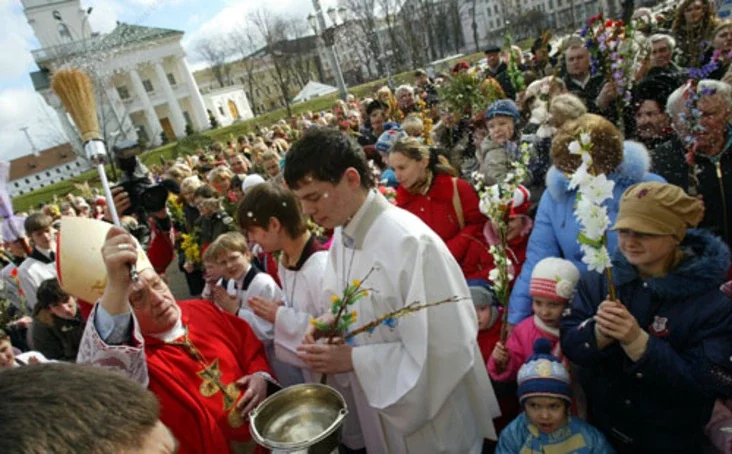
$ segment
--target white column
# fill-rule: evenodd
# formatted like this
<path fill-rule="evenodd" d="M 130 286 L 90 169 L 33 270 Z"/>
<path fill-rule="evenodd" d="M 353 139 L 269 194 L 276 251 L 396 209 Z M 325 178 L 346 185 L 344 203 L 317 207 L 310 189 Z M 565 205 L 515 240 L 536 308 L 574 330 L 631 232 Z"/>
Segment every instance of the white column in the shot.
<path fill-rule="evenodd" d="M 138 73 L 136 69 L 132 68 L 129 72 L 136 97 L 141 101 L 146 118 L 148 122 L 148 132 L 150 140 L 150 144 L 160 144 L 160 135 L 162 131 L 162 127 L 152 105 Z"/>
<path fill-rule="evenodd" d="M 138 136 L 136 130 L 129 115 L 129 112 L 119 94 L 113 82 L 110 80 L 108 83 L 104 85 L 106 96 L 114 113 L 115 119 L 119 124 L 118 125 L 120 132 L 119 140 L 138 141 Z"/>
<path fill-rule="evenodd" d="M 193 125 L 200 131 L 209 129 L 210 125 L 208 116 L 204 101 L 197 84 L 189 67 L 184 57 L 179 57 L 177 60 L 179 71 L 185 78 L 188 86 L 190 103 L 192 110 L 192 120 L 197 124 Z"/>
<path fill-rule="evenodd" d="M 172 126 L 177 137 L 185 137 L 185 129 L 186 123 L 182 111 L 171 86 L 167 78 L 167 75 L 162 65 L 159 61 L 154 64 L 159 85 L 162 87 L 167 102 L 170 114 Z"/>

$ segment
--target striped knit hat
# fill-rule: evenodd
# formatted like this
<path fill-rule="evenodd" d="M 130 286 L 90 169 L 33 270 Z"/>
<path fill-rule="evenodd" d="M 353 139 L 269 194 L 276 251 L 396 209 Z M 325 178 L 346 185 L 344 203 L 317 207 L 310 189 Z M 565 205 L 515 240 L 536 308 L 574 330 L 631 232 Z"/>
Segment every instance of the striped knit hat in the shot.
<path fill-rule="evenodd" d="M 531 397 L 554 397 L 571 402 L 571 381 L 568 371 L 558 358 L 550 354 L 551 342 L 544 338 L 538 338 L 534 344 L 534 352 L 520 368 L 517 377 L 518 388 L 517 392 L 520 403 L 524 404 L 525 400 Z"/>
<path fill-rule="evenodd" d="M 532 274 L 530 286 L 530 297 L 545 298 L 549 300 L 565 303 L 571 298 L 580 276 L 579 271 L 572 262 L 563 259 L 552 257 L 541 260 L 534 268 Z"/>

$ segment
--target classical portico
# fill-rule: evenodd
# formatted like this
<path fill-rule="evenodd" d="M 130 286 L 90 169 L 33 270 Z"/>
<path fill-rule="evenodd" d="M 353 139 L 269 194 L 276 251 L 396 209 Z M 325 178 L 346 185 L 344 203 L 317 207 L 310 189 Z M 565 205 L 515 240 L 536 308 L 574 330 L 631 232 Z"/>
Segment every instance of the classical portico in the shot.
<path fill-rule="evenodd" d="M 60 0 L 54 4 L 55 10 L 33 0 L 24 0 L 25 12 L 37 33 L 46 33 L 41 41 L 44 47 L 32 52 L 40 71 L 31 74 L 35 88 L 57 112 L 65 134 L 75 145 L 81 145 L 76 130 L 50 88 L 49 80 L 54 70 L 69 63 L 87 68 L 95 84 L 100 124 L 105 140 L 112 144 L 121 139 L 134 140 L 143 139 L 148 146 L 160 145 L 163 133 L 168 141 L 186 136 L 188 125 L 194 132 L 209 129 L 208 115 L 202 97 L 185 58 L 185 52 L 181 45 L 183 32 L 173 30 L 120 23 L 108 35 L 97 35 L 91 32 L 77 36 L 71 35 L 58 42 L 45 32 L 47 23 L 53 24 L 55 14 L 67 20 L 79 7 L 79 0 Z M 63 12 L 57 9 L 64 5 Z"/>

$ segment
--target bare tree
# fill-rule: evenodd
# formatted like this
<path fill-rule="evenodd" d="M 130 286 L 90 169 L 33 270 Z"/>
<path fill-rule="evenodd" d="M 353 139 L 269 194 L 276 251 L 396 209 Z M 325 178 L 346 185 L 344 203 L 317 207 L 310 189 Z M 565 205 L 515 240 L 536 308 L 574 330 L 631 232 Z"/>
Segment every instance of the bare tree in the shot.
<path fill-rule="evenodd" d="M 228 36 L 228 40 L 232 51 L 237 52 L 241 59 L 240 62 L 246 74 L 246 83 L 247 91 L 250 97 L 249 101 L 255 113 L 258 100 L 255 93 L 260 86 L 260 79 L 254 74 L 258 66 L 259 58 L 254 55 L 257 49 L 255 38 L 253 34 L 253 28 L 246 22 L 238 28 L 233 30 Z"/>
<path fill-rule="evenodd" d="M 478 30 L 477 17 L 477 0 L 469 0 L 471 5 L 469 9 L 469 13 L 471 17 L 471 25 L 474 44 L 476 53 L 480 52 L 480 46 Z"/>
<path fill-rule="evenodd" d="M 397 15 L 403 4 L 403 0 L 378 0 L 378 5 L 384 18 L 384 22 L 387 28 L 387 32 L 389 36 L 390 46 L 388 50 L 385 43 L 384 50 L 387 55 L 391 50 L 392 60 L 397 71 L 404 71 L 406 60 L 398 37 L 399 33 L 397 30 Z"/>
<path fill-rule="evenodd" d="M 221 88 L 231 84 L 230 75 L 230 68 L 226 61 L 228 55 L 228 51 L 218 38 L 206 38 L 196 43 L 195 50 L 208 64 L 213 74 Z"/>
<path fill-rule="evenodd" d="M 287 35 L 292 39 L 290 48 L 286 51 L 290 53 L 291 64 L 289 69 L 292 73 L 292 80 L 300 87 L 305 86 L 313 77 L 317 70 L 315 60 L 312 52 L 316 42 L 312 39 L 308 39 L 309 31 L 309 26 L 304 20 L 292 19 L 287 22 Z"/>
<path fill-rule="evenodd" d="M 351 11 L 366 41 L 367 46 L 364 50 L 370 60 L 376 62 L 379 75 L 385 74 L 384 57 L 386 56 L 381 56 L 378 33 L 378 23 L 376 13 L 376 0 L 344 0 L 345 7 Z"/>
<path fill-rule="evenodd" d="M 287 20 L 281 17 L 275 17 L 267 9 L 259 9 L 253 13 L 250 19 L 257 29 L 264 43 L 267 56 L 271 61 L 274 71 L 275 81 L 278 88 L 287 108 L 288 116 L 292 117 L 292 113 L 290 101 L 291 97 L 290 88 L 292 85 L 291 56 L 287 51 L 285 44 L 288 38 L 288 33 L 289 25 Z"/>

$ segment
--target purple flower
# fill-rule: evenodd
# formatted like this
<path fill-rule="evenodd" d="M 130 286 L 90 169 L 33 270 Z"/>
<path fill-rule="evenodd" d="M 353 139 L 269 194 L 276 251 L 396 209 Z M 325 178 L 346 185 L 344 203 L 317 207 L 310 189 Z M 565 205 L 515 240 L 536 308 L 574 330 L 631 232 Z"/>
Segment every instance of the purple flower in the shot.
<path fill-rule="evenodd" d="M 691 112 L 692 112 L 692 116 L 697 119 L 701 117 L 701 111 L 697 108 L 693 108 Z"/>
<path fill-rule="evenodd" d="M 599 64 L 598 60 L 594 57 L 591 57 L 591 75 L 594 76 L 598 73 L 599 68 Z"/>
<path fill-rule="evenodd" d="M 700 92 L 701 96 L 712 96 L 716 94 L 716 89 L 707 87 L 706 88 L 702 88 Z"/>
<path fill-rule="evenodd" d="M 629 91 L 625 91 L 624 96 L 624 100 L 627 102 L 631 102 L 632 100 L 632 95 L 631 91 L 627 90 Z"/>
<path fill-rule="evenodd" d="M 584 38 L 588 33 L 590 28 L 589 24 L 586 24 L 583 28 L 580 33 L 580 37 Z"/>
<path fill-rule="evenodd" d="M 598 47 L 601 52 L 605 52 L 607 49 L 607 48 L 604 42 L 601 42 Z"/>

